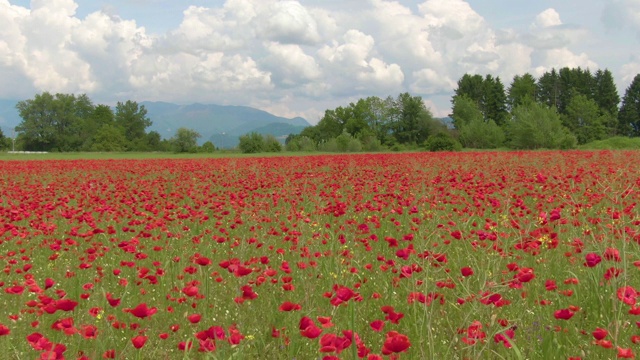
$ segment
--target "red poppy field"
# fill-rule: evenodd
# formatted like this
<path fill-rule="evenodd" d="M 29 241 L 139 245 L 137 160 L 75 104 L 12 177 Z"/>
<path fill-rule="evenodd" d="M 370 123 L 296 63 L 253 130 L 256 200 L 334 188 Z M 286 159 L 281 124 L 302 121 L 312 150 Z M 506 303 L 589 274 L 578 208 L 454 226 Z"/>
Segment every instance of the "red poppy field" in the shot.
<path fill-rule="evenodd" d="M 0 259 L 4 267 L 0 279 L 0 349 L 5 359 L 478 359 L 580 359 L 633 358 L 640 350 L 640 205 L 640 152 L 500 152 L 496 153 L 434 153 L 219 159 L 16 161 L 0 161 Z"/>

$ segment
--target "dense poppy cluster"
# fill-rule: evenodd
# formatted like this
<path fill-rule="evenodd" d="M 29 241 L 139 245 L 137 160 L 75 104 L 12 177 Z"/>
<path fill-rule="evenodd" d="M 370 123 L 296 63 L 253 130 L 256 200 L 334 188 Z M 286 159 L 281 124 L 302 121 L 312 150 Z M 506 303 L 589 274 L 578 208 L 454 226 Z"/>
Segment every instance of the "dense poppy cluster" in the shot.
<path fill-rule="evenodd" d="M 472 358 L 634 358 L 640 344 L 640 218 L 637 204 L 640 199 L 640 154 L 636 152 L 514 152 L 510 153 L 400 154 L 258 158 L 146 160 L 0 161 L 0 304 L 0 351 L 14 358 L 66 359 L 133 358 L 144 352 L 144 358 L 198 358 L 205 352 L 220 358 L 317 358 L 325 359 Z"/>

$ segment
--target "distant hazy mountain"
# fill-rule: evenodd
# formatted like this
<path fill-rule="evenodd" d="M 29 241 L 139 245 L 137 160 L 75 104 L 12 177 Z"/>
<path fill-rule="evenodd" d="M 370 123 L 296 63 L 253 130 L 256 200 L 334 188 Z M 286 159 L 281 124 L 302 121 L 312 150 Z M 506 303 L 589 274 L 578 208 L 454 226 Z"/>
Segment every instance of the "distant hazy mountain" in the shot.
<path fill-rule="evenodd" d="M 217 147 L 232 147 L 237 145 L 238 137 L 244 134 L 255 131 L 264 134 L 271 134 L 277 137 L 285 137 L 291 133 L 298 133 L 305 127 L 310 125 L 305 119 L 298 117 L 291 119 L 276 116 L 267 112 L 250 107 L 195 104 L 189 105 L 179 105 L 162 102 L 142 102 L 148 112 L 148 116 L 154 124 L 148 129 L 156 131 L 164 138 L 169 138 L 173 136 L 178 128 L 183 127 L 193 129 L 202 135 L 200 142 L 211 140 Z"/>
<path fill-rule="evenodd" d="M 276 116 L 267 112 L 250 107 L 195 104 L 189 105 L 180 105 L 163 102 L 141 102 L 140 105 L 144 105 L 153 124 L 147 131 L 157 131 L 164 138 L 171 138 L 179 127 L 184 127 L 195 130 L 201 134 L 200 143 L 210 140 L 218 147 L 232 147 L 237 145 L 239 136 L 254 131 L 263 134 L 271 134 L 282 140 L 291 133 L 298 133 L 305 127 L 310 125 L 305 119 L 298 117 L 291 119 Z M 5 135 L 10 136 L 13 128 L 19 124 L 21 120 L 15 107 L 17 100 L 0 100 L 0 127 Z"/>
<path fill-rule="evenodd" d="M 14 128 L 22 121 L 15 106 L 19 102 L 15 100 L 6 100 L 0 99 L 0 128 L 4 134 L 6 136 L 10 137 Z"/>
<path fill-rule="evenodd" d="M 449 129 L 454 129 L 453 123 L 453 119 L 450 117 L 444 117 L 440 118 L 436 118 L 446 125 Z"/>

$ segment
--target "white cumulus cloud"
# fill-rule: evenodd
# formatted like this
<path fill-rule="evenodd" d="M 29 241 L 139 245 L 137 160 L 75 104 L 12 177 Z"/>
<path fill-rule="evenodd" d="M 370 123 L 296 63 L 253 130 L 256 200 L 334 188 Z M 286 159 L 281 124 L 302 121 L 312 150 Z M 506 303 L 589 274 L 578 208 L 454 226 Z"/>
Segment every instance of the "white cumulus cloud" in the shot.
<path fill-rule="evenodd" d="M 554 67 L 577 66 L 595 69 L 602 64 L 602 55 L 597 61 L 583 45 L 595 37 L 592 29 L 575 21 L 561 4 L 544 5 L 541 12 L 522 14 L 522 27 L 512 28 L 495 26 L 478 1 L 450 0 L 297 0 L 231 0 L 193 4 L 186 3 L 165 32 L 150 32 L 144 26 L 150 19 L 120 15 L 124 1 L 111 5 L 114 11 L 98 10 L 85 11 L 83 2 L 68 0 L 33 0 L 28 8 L 0 0 L 0 97 L 23 99 L 42 91 L 85 93 L 98 102 L 158 100 L 178 102 L 202 102 L 256 106 L 288 115 L 303 115 L 315 122 L 323 111 L 370 95 L 385 96 L 407 91 L 423 96 L 438 114 L 447 113 L 451 95 L 458 79 L 466 73 L 500 76 L 506 87 L 514 75 L 526 72 L 538 75 Z M 606 0 L 602 20 L 605 24 L 640 31 L 640 6 L 637 0 Z M 619 81 L 627 81 L 638 72 L 640 61 L 629 54 L 613 71 Z"/>

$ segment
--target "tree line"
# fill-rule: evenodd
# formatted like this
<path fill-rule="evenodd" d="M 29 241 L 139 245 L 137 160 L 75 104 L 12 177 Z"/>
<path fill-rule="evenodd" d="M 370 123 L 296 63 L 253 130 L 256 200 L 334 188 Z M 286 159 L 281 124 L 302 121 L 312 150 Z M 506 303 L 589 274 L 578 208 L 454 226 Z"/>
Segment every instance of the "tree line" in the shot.
<path fill-rule="evenodd" d="M 635 76 L 621 99 L 611 73 L 608 69 L 591 72 L 587 69 L 567 67 L 548 71 L 538 78 L 528 73 L 514 76 L 507 89 L 500 78 L 491 75 L 465 74 L 458 81 L 452 100 L 451 124 L 435 118 L 419 96 L 403 93 L 395 97 L 368 97 L 334 109 L 328 109 L 316 125 L 307 127 L 300 134 L 288 136 L 284 149 L 291 151 L 347 152 L 416 149 L 439 150 L 457 150 L 463 147 L 483 149 L 500 148 L 525 149 L 548 148 L 567 148 L 613 137 L 640 137 L 640 74 Z M 35 151 L 147 151 L 210 152 L 216 149 L 210 141 L 198 147 L 199 133 L 182 127 L 172 139 L 164 139 L 155 131 L 145 131 L 152 123 L 144 106 L 132 101 L 118 102 L 114 109 L 106 105 L 94 105 L 87 95 L 55 94 L 45 92 L 16 105 L 22 120 L 17 128 L 16 148 Z M 248 153 L 281 151 L 282 147 L 275 137 L 251 133 L 240 138 L 239 150 Z M 10 144 L 0 131 L 0 147 Z"/>
<path fill-rule="evenodd" d="M 390 96 L 384 99 L 377 97 L 370 97 L 362 99 L 348 105 L 325 111 L 324 115 L 317 125 L 305 128 L 299 135 L 290 135 L 286 141 L 286 149 L 293 151 L 311 151 L 315 150 L 326 151 L 352 152 L 357 151 L 377 151 L 385 149 L 398 150 L 424 145 L 430 137 L 448 133 L 446 125 L 434 117 L 421 98 L 407 93 L 401 93 L 395 98 Z"/>
<path fill-rule="evenodd" d="M 147 109 L 133 101 L 118 102 L 114 110 L 109 106 L 100 104 L 95 105 L 86 94 L 80 95 L 42 92 L 31 99 L 18 102 L 16 106 L 22 121 L 16 128 L 17 135 L 16 146 L 21 149 L 33 151 L 153 151 L 158 149 L 161 144 L 161 136 L 156 132 L 146 132 L 147 127 L 151 126 L 151 121 L 147 116 Z"/>
<path fill-rule="evenodd" d="M 403 149 L 454 150 L 461 147 L 485 149 L 498 148 L 526 149 L 547 148 L 573 148 L 579 145 L 616 136 L 629 137 L 640 137 L 640 73 L 635 77 L 621 100 L 612 75 L 608 69 L 591 72 L 587 69 L 566 67 L 559 70 L 552 69 L 536 79 L 532 74 L 515 75 L 507 89 L 499 77 L 465 74 L 459 80 L 452 99 L 452 126 L 448 127 L 433 117 L 420 98 L 404 93 L 395 98 L 370 97 L 326 112 L 318 124 L 305 129 L 298 135 L 292 135 L 287 140 L 287 149 L 294 151 L 374 151 L 382 149 Z"/>
<path fill-rule="evenodd" d="M 146 130 L 153 123 L 148 116 L 146 108 L 134 101 L 118 102 L 114 108 L 101 104 L 96 105 L 86 94 L 79 95 L 43 92 L 30 99 L 18 102 L 16 106 L 22 121 L 15 129 L 18 135 L 15 141 L 17 149 L 54 152 L 89 151 L 111 152 L 132 151 L 212 152 L 216 148 L 210 141 L 198 147 L 197 140 L 201 135 L 193 130 L 185 128 L 178 129 L 172 139 L 162 139 L 160 133 Z M 0 131 L 0 147 L 10 148 L 10 141 Z"/>

